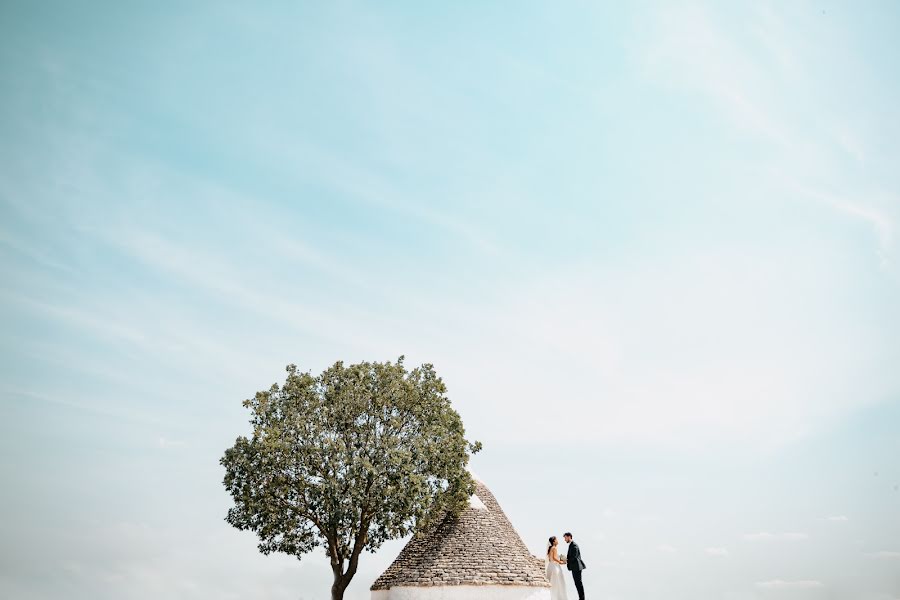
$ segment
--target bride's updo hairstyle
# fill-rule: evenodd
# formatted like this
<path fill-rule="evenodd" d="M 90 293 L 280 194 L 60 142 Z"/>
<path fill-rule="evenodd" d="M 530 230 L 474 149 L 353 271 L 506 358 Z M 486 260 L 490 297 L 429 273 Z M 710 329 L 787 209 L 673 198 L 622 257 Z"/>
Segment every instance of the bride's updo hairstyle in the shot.
<path fill-rule="evenodd" d="M 556 536 L 551 536 L 549 539 L 549 543 L 547 551 L 548 555 L 553 547 L 554 542 L 557 540 Z"/>

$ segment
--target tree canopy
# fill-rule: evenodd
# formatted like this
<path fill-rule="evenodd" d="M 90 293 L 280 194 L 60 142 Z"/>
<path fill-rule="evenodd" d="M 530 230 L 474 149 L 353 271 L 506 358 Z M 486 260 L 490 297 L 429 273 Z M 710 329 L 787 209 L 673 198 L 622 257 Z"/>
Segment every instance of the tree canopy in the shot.
<path fill-rule="evenodd" d="M 402 356 L 395 363 L 364 362 L 345 366 L 340 360 L 316 377 L 288 364 L 286 382 L 280 387 L 276 384 L 242 403 L 251 411 L 252 436 L 240 436 L 219 461 L 226 469 L 224 484 L 234 501 L 225 519 L 236 528 L 256 532 L 261 553 L 283 552 L 300 558 L 318 546 L 325 547 L 333 572 L 332 599 L 339 600 L 356 572 L 361 551 L 375 551 L 385 541 L 423 530 L 448 511 L 459 512 L 474 490 L 474 483 L 466 467 L 470 456 L 481 449 L 480 443 L 467 442 L 461 417 L 451 406 L 444 384 L 430 363 L 407 371 Z"/>

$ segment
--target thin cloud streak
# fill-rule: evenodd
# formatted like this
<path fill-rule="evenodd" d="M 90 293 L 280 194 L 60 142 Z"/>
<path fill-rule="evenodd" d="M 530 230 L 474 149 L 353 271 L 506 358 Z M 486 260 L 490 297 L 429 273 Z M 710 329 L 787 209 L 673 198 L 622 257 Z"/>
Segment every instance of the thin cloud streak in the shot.
<path fill-rule="evenodd" d="M 764 532 L 745 534 L 743 538 L 749 541 L 794 541 L 805 540 L 809 538 L 808 534 L 796 532 L 782 532 L 780 533 Z"/>
<path fill-rule="evenodd" d="M 797 589 L 816 589 L 824 587 L 824 585 L 821 581 L 815 580 L 785 580 L 777 579 L 767 581 L 757 582 L 756 586 L 761 588 L 770 589 L 786 590 Z"/>
<path fill-rule="evenodd" d="M 794 110 L 791 99 L 776 92 L 788 80 L 793 88 L 804 92 L 816 89 L 800 65 L 799 52 L 812 53 L 809 49 L 790 48 L 787 36 L 775 39 L 770 32 L 784 29 L 775 13 L 762 5 L 753 20 L 760 20 L 765 26 L 752 22 L 754 41 L 773 51 L 774 64 L 765 62 L 764 56 L 739 47 L 728 36 L 711 11 L 697 5 L 667 9 L 654 20 L 656 34 L 648 46 L 635 49 L 639 63 L 650 78 L 677 89 L 685 89 L 707 98 L 748 137 L 759 137 L 774 145 L 779 153 L 777 166 L 806 196 L 820 200 L 823 204 L 854 219 L 862 219 L 871 224 L 879 248 L 878 257 L 881 268 L 892 267 L 891 260 L 896 217 L 853 200 L 837 199 L 819 182 L 802 174 L 815 172 L 817 179 L 832 174 L 836 166 L 833 160 L 816 155 L 818 148 L 836 143 L 844 149 L 850 137 L 849 126 L 839 122 L 839 116 L 830 114 L 841 134 L 822 143 L 820 128 L 812 132 L 793 124 L 785 109 Z M 859 157 L 865 154 L 864 141 L 854 137 L 852 152 Z"/>

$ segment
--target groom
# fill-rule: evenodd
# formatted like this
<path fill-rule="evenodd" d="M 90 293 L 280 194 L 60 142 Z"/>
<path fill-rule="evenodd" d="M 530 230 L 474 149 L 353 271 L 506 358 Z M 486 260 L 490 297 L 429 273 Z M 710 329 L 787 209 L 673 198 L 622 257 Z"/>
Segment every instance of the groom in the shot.
<path fill-rule="evenodd" d="M 567 567 L 572 573 L 576 589 L 578 593 L 579 600 L 585 600 L 584 590 L 582 582 L 582 571 L 587 567 L 581 558 L 580 549 L 574 541 L 571 533 L 567 531 L 564 535 L 564 539 L 569 546 L 566 555 L 566 561 Z"/>

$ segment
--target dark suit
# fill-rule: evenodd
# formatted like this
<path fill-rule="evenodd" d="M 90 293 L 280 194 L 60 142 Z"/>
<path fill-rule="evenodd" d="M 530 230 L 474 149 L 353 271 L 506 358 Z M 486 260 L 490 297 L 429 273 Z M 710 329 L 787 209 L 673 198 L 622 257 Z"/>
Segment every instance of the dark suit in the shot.
<path fill-rule="evenodd" d="M 577 544 L 573 540 L 569 545 L 566 558 L 567 568 L 571 571 L 577 592 L 580 600 L 584 600 L 585 596 L 582 581 L 582 572 L 586 567 L 581 557 L 580 549 Z"/>

